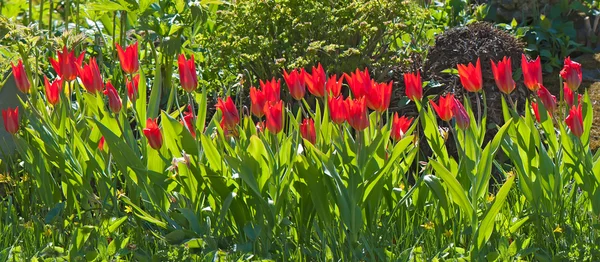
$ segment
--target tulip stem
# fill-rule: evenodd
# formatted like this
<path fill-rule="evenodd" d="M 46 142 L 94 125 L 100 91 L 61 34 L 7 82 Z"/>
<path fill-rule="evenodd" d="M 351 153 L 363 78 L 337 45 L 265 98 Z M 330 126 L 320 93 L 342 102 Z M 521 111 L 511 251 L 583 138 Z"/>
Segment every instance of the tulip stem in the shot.
<path fill-rule="evenodd" d="M 476 99 L 477 103 L 478 113 L 477 125 L 480 126 L 481 124 L 481 116 L 482 112 L 481 111 L 481 104 L 480 97 L 479 93 L 476 93 Z"/>
<path fill-rule="evenodd" d="M 516 105 L 513 100 L 511 96 L 509 95 L 511 94 L 506 94 L 506 95 L 508 98 L 509 103 L 510 103 L 512 108 L 516 111 L 517 110 Z"/>

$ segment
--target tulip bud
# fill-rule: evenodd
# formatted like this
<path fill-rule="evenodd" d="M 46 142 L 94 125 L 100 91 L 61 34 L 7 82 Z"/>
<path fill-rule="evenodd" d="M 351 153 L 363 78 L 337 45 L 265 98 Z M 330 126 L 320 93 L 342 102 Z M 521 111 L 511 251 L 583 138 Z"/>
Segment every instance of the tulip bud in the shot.
<path fill-rule="evenodd" d="M 157 119 L 154 119 L 148 118 L 146 124 L 146 128 L 143 129 L 143 132 L 148 141 L 149 145 L 155 150 L 159 150 L 162 146 L 163 141 L 161 131 L 157 123 Z"/>
<path fill-rule="evenodd" d="M 28 93 L 30 88 L 30 83 L 27 75 L 23 65 L 22 60 L 19 60 L 18 64 L 15 66 L 11 61 L 12 70 L 13 74 L 16 84 L 17 88 L 23 93 Z"/>
<path fill-rule="evenodd" d="M 19 128 L 19 119 L 18 106 L 13 109 L 9 107 L 9 108 L 2 110 L 2 114 L 4 126 L 5 129 L 8 133 L 15 134 L 18 132 Z"/>

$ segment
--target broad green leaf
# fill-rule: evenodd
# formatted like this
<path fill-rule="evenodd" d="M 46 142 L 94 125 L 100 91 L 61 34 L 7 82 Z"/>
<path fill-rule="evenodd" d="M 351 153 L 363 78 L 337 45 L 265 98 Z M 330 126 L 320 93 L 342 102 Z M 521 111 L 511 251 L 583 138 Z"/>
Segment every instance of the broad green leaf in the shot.
<path fill-rule="evenodd" d="M 470 222 L 474 213 L 473 208 L 467 197 L 466 192 L 455 177 L 455 175 L 451 174 L 445 167 L 436 160 L 430 159 L 429 164 L 433 167 L 436 172 L 435 174 L 444 180 L 445 184 L 446 183 L 452 197 L 452 199 L 462 210 L 465 215 L 465 218 Z"/>
<path fill-rule="evenodd" d="M 494 202 L 484 217 L 478 228 L 477 233 L 477 248 L 481 249 L 486 241 L 488 240 L 492 233 L 494 228 L 494 224 L 496 217 L 504 203 L 513 184 L 516 176 L 510 174 L 504 184 L 500 189 L 496 195 Z"/>

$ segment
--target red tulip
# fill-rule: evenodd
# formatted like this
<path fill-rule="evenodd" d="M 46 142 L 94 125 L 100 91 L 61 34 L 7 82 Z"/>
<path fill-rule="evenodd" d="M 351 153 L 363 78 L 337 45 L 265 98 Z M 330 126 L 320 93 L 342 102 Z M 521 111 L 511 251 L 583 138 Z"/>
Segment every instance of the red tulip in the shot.
<path fill-rule="evenodd" d="M 117 42 L 116 45 L 118 55 L 121 65 L 123 71 L 128 74 L 132 74 L 136 73 L 139 69 L 138 43 L 136 43 L 128 46 L 124 52 L 122 48 Z"/>
<path fill-rule="evenodd" d="M 398 117 L 397 111 L 394 115 L 392 122 L 391 134 L 391 138 L 395 141 L 399 140 L 404 137 L 404 136 L 410 127 L 411 124 L 413 120 L 413 118 L 407 118 L 406 116 Z"/>
<path fill-rule="evenodd" d="M 413 101 L 417 100 L 421 100 L 423 96 L 423 90 L 421 76 L 419 71 L 417 71 L 416 74 L 412 73 L 406 73 L 403 75 L 406 88 L 405 91 L 408 98 Z"/>
<path fill-rule="evenodd" d="M 492 70 L 496 84 L 499 90 L 503 93 L 508 95 L 513 92 L 516 86 L 515 82 L 512 77 L 512 69 L 511 58 L 506 56 L 496 64 L 493 60 L 490 60 Z"/>
<path fill-rule="evenodd" d="M 361 131 L 367 128 L 370 124 L 367 112 L 366 102 L 364 97 L 353 99 L 347 98 L 346 102 L 345 100 L 346 106 L 347 120 L 350 125 L 357 131 Z"/>
<path fill-rule="evenodd" d="M 346 110 L 346 105 L 344 99 L 340 94 L 339 96 L 335 97 L 332 96 L 328 97 L 328 103 L 329 111 L 332 121 L 337 124 L 343 124 L 346 119 L 347 115 Z"/>
<path fill-rule="evenodd" d="M 371 78 L 366 67 L 362 73 L 359 69 L 349 75 L 344 73 L 344 76 L 355 98 L 359 98 L 364 96 L 370 90 L 371 84 Z"/>
<path fill-rule="evenodd" d="M 536 102 L 532 102 L 531 105 L 533 111 L 536 119 L 538 121 L 536 122 L 541 122 L 541 118 L 539 113 L 538 104 Z"/>
<path fill-rule="evenodd" d="M 366 95 L 367 106 L 371 109 L 376 111 L 380 113 L 384 112 L 389 106 L 391 96 L 392 84 L 394 82 L 390 81 L 389 83 L 376 83 L 373 79 L 372 81 L 371 88 Z"/>
<path fill-rule="evenodd" d="M 279 80 L 275 81 L 275 78 L 272 78 L 272 80 L 268 80 L 264 83 L 261 79 L 260 82 L 260 87 L 263 92 L 264 96 L 265 94 L 265 99 L 270 102 L 275 102 L 280 100 L 280 96 L 281 80 Z"/>
<path fill-rule="evenodd" d="M 343 78 L 341 76 L 339 80 L 337 79 L 337 75 L 333 75 L 327 80 L 326 85 L 326 89 L 328 93 L 329 97 L 330 96 L 336 97 L 340 95 L 343 82 Z"/>
<path fill-rule="evenodd" d="M 189 129 L 189 131 L 193 137 L 196 137 L 196 134 L 194 124 L 194 115 L 192 109 L 190 105 L 188 105 L 188 111 L 184 113 L 183 120 L 181 123 L 185 126 L 188 131 Z"/>
<path fill-rule="evenodd" d="M 319 63 L 316 69 L 313 65 L 312 69 L 311 74 L 305 73 L 304 76 L 306 84 L 310 93 L 317 97 L 321 97 L 325 96 L 325 88 L 326 75 L 324 70 L 320 63 Z"/>
<path fill-rule="evenodd" d="M 565 120 L 566 123 L 571 131 L 572 134 L 580 138 L 584 131 L 583 119 L 582 114 L 582 108 L 580 103 L 578 107 L 572 106 L 569 112 L 569 114 Z"/>
<path fill-rule="evenodd" d="M 315 144 L 316 142 L 316 133 L 315 129 L 314 120 L 312 119 L 304 119 L 302 123 L 300 125 L 300 132 L 303 138 L 309 141 L 310 143 Z"/>
<path fill-rule="evenodd" d="M 539 56 L 533 61 L 529 62 L 523 53 L 521 63 L 524 80 L 525 85 L 532 91 L 537 91 L 538 87 L 538 84 L 542 85 L 542 73 L 541 62 Z"/>
<path fill-rule="evenodd" d="M 74 51 L 68 52 L 66 45 L 63 49 L 63 52 L 57 51 L 57 60 L 50 58 L 50 62 L 52 66 L 60 78 L 67 81 L 73 81 L 77 76 L 78 69 L 78 65 L 82 63 L 85 54 L 83 51 L 76 59 L 74 55 Z"/>
<path fill-rule="evenodd" d="M 431 104 L 438 115 L 443 121 L 450 121 L 453 117 L 454 98 L 454 94 L 448 94 L 444 97 L 440 97 L 438 103 L 439 104 L 436 104 L 432 101 L 430 101 L 430 105 Z"/>
<path fill-rule="evenodd" d="M 178 58 L 179 73 L 180 79 L 180 83 L 183 89 L 188 93 L 192 92 L 197 88 L 198 82 L 196 71 L 196 67 L 193 54 L 190 58 L 191 59 L 187 60 L 184 54 L 180 54 Z"/>
<path fill-rule="evenodd" d="M 221 124 L 228 129 L 233 129 L 239 122 L 239 116 L 238 111 L 231 97 L 227 97 L 226 101 L 225 102 L 220 98 L 219 98 L 217 103 L 216 108 L 221 111 L 222 115 L 222 117 Z"/>
<path fill-rule="evenodd" d="M 49 103 L 53 105 L 56 105 L 60 100 L 60 93 L 62 90 L 62 79 L 58 78 L 51 83 L 48 80 L 46 76 L 44 76 L 45 84 L 46 98 Z"/>
<path fill-rule="evenodd" d="M 568 87 L 572 89 L 570 90 L 576 91 L 580 85 L 582 81 L 582 77 L 581 64 L 578 63 L 571 60 L 570 57 L 566 57 L 564 61 L 564 66 L 562 70 L 560 72 L 561 77 L 563 78 L 568 85 Z"/>
<path fill-rule="evenodd" d="M 11 61 L 12 70 L 13 74 L 16 84 L 17 88 L 23 93 L 28 93 L 30 88 L 30 83 L 27 75 L 23 65 L 22 60 L 19 60 L 18 64 L 15 66 Z"/>
<path fill-rule="evenodd" d="M 537 93 L 547 111 L 551 112 L 552 113 L 556 110 L 557 106 L 556 101 L 556 97 L 549 92 L 544 86 L 540 84 Z"/>
<path fill-rule="evenodd" d="M 463 86 L 467 91 L 472 92 L 479 92 L 483 85 L 481 69 L 480 63 L 480 59 L 478 58 L 475 67 L 471 62 L 467 65 L 459 64 L 457 66 L 460 79 Z"/>
<path fill-rule="evenodd" d="M 305 81 L 304 76 L 306 73 L 304 69 L 298 71 L 295 69 L 288 74 L 285 69 L 283 72 L 284 79 L 292 97 L 296 100 L 300 100 L 304 97 L 306 90 L 305 85 Z"/>
<path fill-rule="evenodd" d="M 148 141 L 149 144 L 153 149 L 158 150 L 162 147 L 163 141 L 163 140 L 160 128 L 159 128 L 157 123 L 157 119 L 154 119 L 148 118 L 146 124 L 146 128 L 143 129 L 143 132 Z"/>
<path fill-rule="evenodd" d="M 99 141 L 98 144 L 98 149 L 102 151 L 104 150 L 105 140 L 104 136 L 102 136 Z"/>
<path fill-rule="evenodd" d="M 82 82 L 85 89 L 90 93 L 95 94 L 98 92 L 102 92 L 104 84 L 102 77 L 95 58 L 91 58 L 89 64 L 78 64 L 77 68 L 79 76 Z"/>
<path fill-rule="evenodd" d="M 279 100 L 278 102 L 274 102 L 270 101 L 266 103 L 264 107 L 264 111 L 266 119 L 266 127 L 269 132 L 276 134 L 280 132 L 283 128 L 283 101 Z"/>
<path fill-rule="evenodd" d="M 19 119 L 18 106 L 13 109 L 9 107 L 10 108 L 4 109 L 3 108 L 2 113 L 4 125 L 5 128 L 8 133 L 15 134 L 18 132 L 19 128 Z"/>
<path fill-rule="evenodd" d="M 113 113 L 118 114 L 121 110 L 122 108 L 122 104 L 121 99 L 117 91 L 111 83 L 112 82 L 108 81 L 105 86 L 104 94 L 108 96 L 109 107 Z"/>
<path fill-rule="evenodd" d="M 454 105 L 452 109 L 452 112 L 455 118 L 457 124 L 460 129 L 465 130 L 469 127 L 470 123 L 470 118 L 464 107 L 460 101 L 458 99 L 454 98 Z"/>
<path fill-rule="evenodd" d="M 264 115 L 264 106 L 267 101 L 266 96 L 264 93 L 264 90 L 258 90 L 254 87 L 250 87 L 251 113 L 260 118 Z"/>
<path fill-rule="evenodd" d="M 566 82 L 565 81 L 563 89 L 564 93 L 564 99 L 567 104 L 569 108 L 575 105 L 575 97 L 576 91 L 571 90 Z M 581 101 L 582 95 L 580 94 L 578 94 L 578 103 L 582 102 Z"/>
<path fill-rule="evenodd" d="M 138 74 L 133 77 L 133 81 L 130 81 L 126 76 L 126 84 L 128 96 L 131 101 L 133 101 L 137 100 L 139 94 L 138 88 L 140 76 L 139 74 Z"/>

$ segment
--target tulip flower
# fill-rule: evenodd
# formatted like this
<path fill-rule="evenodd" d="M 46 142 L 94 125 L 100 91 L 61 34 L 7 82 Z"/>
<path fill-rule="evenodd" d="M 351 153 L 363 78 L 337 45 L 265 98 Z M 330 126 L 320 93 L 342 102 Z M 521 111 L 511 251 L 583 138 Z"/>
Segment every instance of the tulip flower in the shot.
<path fill-rule="evenodd" d="M 567 104 L 569 108 L 575 105 L 575 97 L 576 91 L 571 90 L 566 82 L 565 81 L 563 89 L 564 93 L 564 99 Z M 580 94 L 577 95 L 578 99 L 577 102 L 580 103 L 581 101 L 582 95 Z"/>
<path fill-rule="evenodd" d="M 272 80 L 268 80 L 264 83 L 261 79 L 260 82 L 260 87 L 263 92 L 265 96 L 266 101 L 272 102 L 276 102 L 280 100 L 280 96 L 281 80 L 279 80 L 275 81 L 275 78 L 272 78 Z"/>
<path fill-rule="evenodd" d="M 536 119 L 538 121 L 536 122 L 541 122 L 541 117 L 539 111 L 538 104 L 536 102 L 532 102 L 531 105 L 533 111 Z"/>
<path fill-rule="evenodd" d="M 60 93 L 62 90 L 62 79 L 60 78 L 54 80 L 51 84 L 48 80 L 46 76 L 44 76 L 45 85 L 46 97 L 47 100 L 50 104 L 55 105 L 60 101 Z"/>
<path fill-rule="evenodd" d="M 84 65 L 78 64 L 77 67 L 79 76 L 82 82 L 85 89 L 90 93 L 95 94 L 98 92 L 102 92 L 104 85 L 102 77 L 95 58 L 91 58 L 89 64 L 82 64 Z"/>
<path fill-rule="evenodd" d="M 190 58 L 191 59 L 187 60 L 184 54 L 180 54 L 178 58 L 179 73 L 180 79 L 180 83 L 182 87 L 186 92 L 191 93 L 197 88 L 198 82 L 196 71 L 196 67 L 193 54 Z"/>
<path fill-rule="evenodd" d="M 139 69 L 138 43 L 127 46 L 125 52 L 122 48 L 117 42 L 116 46 L 122 70 L 128 74 L 132 74 L 136 73 Z"/>
<path fill-rule="evenodd" d="M 580 138 L 584 131 L 584 127 L 582 113 L 582 108 L 580 103 L 579 106 L 575 107 L 576 106 L 572 106 L 569 112 L 569 114 L 565 120 L 566 123 L 571 131 L 572 134 Z"/>
<path fill-rule="evenodd" d="M 98 149 L 102 151 L 104 150 L 105 140 L 104 136 L 102 136 L 99 141 L 98 144 Z"/>
<path fill-rule="evenodd" d="M 133 77 L 133 81 L 129 80 L 126 76 L 126 81 L 127 93 L 130 100 L 133 101 L 137 100 L 139 94 L 138 88 L 140 76 L 139 74 L 138 74 Z"/>
<path fill-rule="evenodd" d="M 367 105 L 370 109 L 374 110 L 380 113 L 384 112 L 389 106 L 391 96 L 392 84 L 394 82 L 390 81 L 389 83 L 377 83 L 372 79 L 371 90 L 365 95 L 366 99 Z"/>
<path fill-rule="evenodd" d="M 284 79 L 292 97 L 296 100 L 300 100 L 304 97 L 306 90 L 305 85 L 305 81 L 304 76 L 306 73 L 304 69 L 298 70 L 294 69 L 288 74 L 286 70 L 283 69 Z"/>
<path fill-rule="evenodd" d="M 512 73 L 511 58 L 506 56 L 496 64 L 493 60 L 490 60 L 491 64 L 492 72 L 494 76 L 495 81 L 498 88 L 501 92 L 508 95 L 513 92 L 516 86 L 514 79 L 513 81 Z"/>
<path fill-rule="evenodd" d="M 276 134 L 280 132 L 283 128 L 283 101 L 279 100 L 278 102 L 274 102 L 270 101 L 266 103 L 264 107 L 264 111 L 266 119 L 266 127 L 269 132 Z"/>
<path fill-rule="evenodd" d="M 470 122 L 470 118 L 463 105 L 458 99 L 454 98 L 454 105 L 452 109 L 452 112 L 455 118 L 457 124 L 460 129 L 465 130 L 469 128 Z"/>
<path fill-rule="evenodd" d="M 354 98 L 359 98 L 364 96 L 370 90 L 371 84 L 371 78 L 366 67 L 363 72 L 358 69 L 349 75 L 348 74 L 344 74 L 345 79 L 349 86 L 352 91 Z"/>
<path fill-rule="evenodd" d="M 440 118 L 444 121 L 450 121 L 453 117 L 453 108 L 455 104 L 454 101 L 454 95 L 452 94 L 448 94 L 444 97 L 440 97 L 438 103 L 439 104 L 436 104 L 432 101 L 430 99 L 430 103 Z"/>
<path fill-rule="evenodd" d="M 118 114 L 121 110 L 122 108 L 122 104 L 121 99 L 117 91 L 111 83 L 112 82 L 108 81 L 105 86 L 104 94 L 108 96 L 109 107 L 113 113 Z"/>
<path fill-rule="evenodd" d="M 339 80 L 337 79 L 337 75 L 333 75 L 327 80 L 326 85 L 326 91 L 328 92 L 328 96 L 331 96 L 336 97 L 340 95 L 343 82 L 343 78 L 341 76 Z"/>
<path fill-rule="evenodd" d="M 193 125 L 194 115 L 192 109 L 190 105 L 188 105 L 188 111 L 184 113 L 183 120 L 181 122 L 191 134 L 194 137 L 196 137 L 196 134 L 194 124 Z"/>
<path fill-rule="evenodd" d="M 221 124 L 228 129 L 233 129 L 239 122 L 239 116 L 238 111 L 231 97 L 227 97 L 226 101 L 225 102 L 220 98 L 219 98 L 217 103 L 216 108 L 221 111 L 222 115 L 222 117 Z"/>
<path fill-rule="evenodd" d="M 566 57 L 564 61 L 564 66 L 562 70 L 560 72 L 561 77 L 563 78 L 568 85 L 568 86 L 572 91 L 576 91 L 580 85 L 582 81 L 582 77 L 581 64 L 578 63 L 571 60 L 570 57 Z"/>
<path fill-rule="evenodd" d="M 483 85 L 481 69 L 480 60 L 478 57 L 475 67 L 471 62 L 467 65 L 459 64 L 457 66 L 460 79 L 463 86 L 467 91 L 472 92 L 479 92 Z"/>
<path fill-rule="evenodd" d="M 303 138 L 309 141 L 310 143 L 315 144 L 316 142 L 316 133 L 315 129 L 314 120 L 312 119 L 304 119 L 302 123 L 300 125 L 300 132 Z"/>
<path fill-rule="evenodd" d="M 556 97 L 549 92 L 544 86 L 540 84 L 537 93 L 546 110 L 552 113 L 556 110 L 557 106 L 556 101 Z"/>
<path fill-rule="evenodd" d="M 421 100 L 423 96 L 423 90 L 421 76 L 419 71 L 417 71 L 416 74 L 412 73 L 405 73 L 403 76 L 406 89 L 405 88 L 406 95 L 409 99 L 413 101 L 417 100 Z"/>
<path fill-rule="evenodd" d="M 16 84 L 17 88 L 23 93 L 28 93 L 30 88 L 30 83 L 27 75 L 23 65 L 22 60 L 19 60 L 18 64 L 15 66 L 11 61 L 12 70 L 13 74 Z"/>
<path fill-rule="evenodd" d="M 148 118 L 146 124 L 146 128 L 143 129 L 143 132 L 148 141 L 149 144 L 153 149 L 158 150 L 162 147 L 163 141 L 163 140 L 160 128 L 159 128 L 157 123 L 157 119 Z"/>
<path fill-rule="evenodd" d="M 264 90 L 258 90 L 254 87 L 250 87 L 251 113 L 260 118 L 264 115 L 264 106 L 267 101 L 266 96 L 264 93 Z"/>
<path fill-rule="evenodd" d="M 347 115 L 346 110 L 346 105 L 344 99 L 340 94 L 339 96 L 335 97 L 332 96 L 328 97 L 328 101 L 329 113 L 333 122 L 337 124 L 343 124 L 346 119 Z"/>
<path fill-rule="evenodd" d="M 76 59 L 74 55 L 74 51 L 69 52 L 66 47 L 63 47 L 63 52 L 57 51 L 57 59 L 50 58 L 50 62 L 52 66 L 60 78 L 66 81 L 70 81 L 74 80 L 77 76 L 78 70 L 78 66 L 83 62 L 84 54 L 86 53 L 82 52 Z"/>
<path fill-rule="evenodd" d="M 398 113 L 396 112 L 393 117 L 391 131 L 391 138 L 395 141 L 397 141 L 404 137 L 404 136 L 410 127 L 411 124 L 413 120 L 413 118 L 407 118 L 406 116 L 398 117 Z"/>
<path fill-rule="evenodd" d="M 8 133 L 15 134 L 18 132 L 19 128 L 19 119 L 18 106 L 13 109 L 9 107 L 10 108 L 4 109 L 3 108 L 2 113 L 3 121 L 5 129 Z"/>
<path fill-rule="evenodd" d="M 311 74 L 305 73 L 304 76 L 306 84 L 310 93 L 317 97 L 325 97 L 325 88 L 326 75 L 324 70 L 320 62 L 317 67 L 312 67 Z"/>
<path fill-rule="evenodd" d="M 347 98 L 346 102 L 345 100 L 346 106 L 347 120 L 350 125 L 357 131 L 361 131 L 367 128 L 370 124 L 368 116 L 368 111 L 366 106 L 366 102 L 364 97 L 353 99 Z"/>
<path fill-rule="evenodd" d="M 524 80 L 525 85 L 532 91 L 537 91 L 538 87 L 538 84 L 542 85 L 542 73 L 541 62 L 539 56 L 533 61 L 529 62 L 523 53 L 521 63 Z"/>

